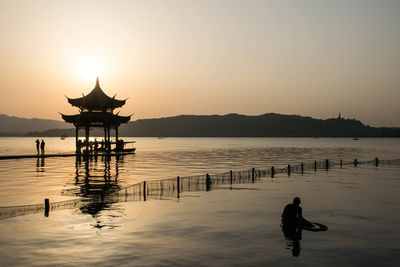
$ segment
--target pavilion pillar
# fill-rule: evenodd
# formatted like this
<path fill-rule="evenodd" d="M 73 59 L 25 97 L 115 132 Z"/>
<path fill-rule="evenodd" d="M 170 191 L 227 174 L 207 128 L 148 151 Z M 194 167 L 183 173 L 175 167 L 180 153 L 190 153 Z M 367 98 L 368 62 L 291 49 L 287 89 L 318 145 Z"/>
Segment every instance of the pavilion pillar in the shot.
<path fill-rule="evenodd" d="M 108 127 L 107 130 L 108 146 L 108 152 L 112 151 L 111 150 L 111 145 L 110 140 L 111 142 L 110 137 L 110 127 Z"/>
<path fill-rule="evenodd" d="M 104 150 L 105 151 L 106 151 L 107 145 L 107 133 L 106 126 L 104 126 L 104 148 L 103 146 Z"/>
<path fill-rule="evenodd" d="M 79 131 L 79 129 L 77 125 L 76 127 L 76 132 L 75 130 L 76 138 L 75 139 L 76 143 L 75 141 L 76 147 L 76 153 L 80 152 L 78 150 L 78 141 L 79 135 L 78 137 Z"/>
<path fill-rule="evenodd" d="M 115 136 L 116 139 L 116 144 L 117 152 L 119 150 L 118 141 L 118 126 L 115 127 L 115 131 L 116 137 Z"/>
<path fill-rule="evenodd" d="M 86 152 L 88 155 L 89 151 L 89 128 L 87 125 L 85 128 L 86 145 Z"/>

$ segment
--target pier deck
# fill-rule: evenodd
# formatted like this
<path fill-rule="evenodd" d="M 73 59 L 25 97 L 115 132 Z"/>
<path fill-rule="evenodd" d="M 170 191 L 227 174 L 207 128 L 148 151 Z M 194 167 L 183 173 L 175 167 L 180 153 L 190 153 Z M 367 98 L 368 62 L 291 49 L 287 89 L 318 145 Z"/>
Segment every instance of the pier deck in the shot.
<path fill-rule="evenodd" d="M 120 156 L 132 154 L 135 154 L 135 152 L 121 152 L 117 153 L 113 152 L 111 153 L 107 153 L 101 152 L 103 153 L 91 154 L 78 154 L 74 153 L 56 154 L 51 154 L 39 155 L 35 154 L 27 155 L 29 154 L 23 155 L 2 155 L 0 156 L 0 160 L 15 159 L 37 158 L 45 158 L 64 157 L 75 157 L 73 156 L 80 157 L 87 157 L 104 156 L 108 156 L 112 157 L 115 156 Z"/>

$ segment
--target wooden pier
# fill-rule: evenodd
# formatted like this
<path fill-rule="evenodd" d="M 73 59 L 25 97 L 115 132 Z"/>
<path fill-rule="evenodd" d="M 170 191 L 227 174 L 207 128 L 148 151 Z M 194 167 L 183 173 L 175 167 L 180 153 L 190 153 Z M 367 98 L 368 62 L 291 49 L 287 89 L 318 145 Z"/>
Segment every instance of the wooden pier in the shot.
<path fill-rule="evenodd" d="M 100 153 L 84 154 L 71 153 L 59 154 L 54 154 L 36 155 L 38 154 L 30 155 L 4 155 L 0 156 L 0 160 L 17 159 L 22 159 L 35 158 L 39 159 L 44 158 L 68 157 L 83 157 L 81 158 L 90 157 L 95 157 L 108 156 L 106 157 L 122 156 L 126 155 L 135 154 L 134 150 L 131 152 L 109 152 L 111 153 L 104 152 Z"/>

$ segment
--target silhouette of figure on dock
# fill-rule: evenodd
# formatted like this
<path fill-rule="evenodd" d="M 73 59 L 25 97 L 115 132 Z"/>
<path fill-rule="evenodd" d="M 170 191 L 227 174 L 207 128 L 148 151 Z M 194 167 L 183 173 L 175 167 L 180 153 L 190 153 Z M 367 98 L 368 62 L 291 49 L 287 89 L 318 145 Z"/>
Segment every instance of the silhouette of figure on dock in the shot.
<path fill-rule="evenodd" d="M 42 138 L 40 146 L 42 156 L 43 155 L 45 154 L 45 143 L 43 139 Z"/>
<path fill-rule="evenodd" d="M 36 139 L 35 143 L 36 143 L 37 154 L 39 155 L 39 151 L 40 143 L 39 139 Z"/>
<path fill-rule="evenodd" d="M 76 146 L 76 150 L 78 151 L 76 151 L 78 155 L 81 155 L 81 149 L 83 145 L 82 140 L 79 139 L 77 142 Z"/>
<path fill-rule="evenodd" d="M 97 155 L 98 149 L 98 143 L 97 139 L 95 139 L 94 144 L 94 151 Z"/>

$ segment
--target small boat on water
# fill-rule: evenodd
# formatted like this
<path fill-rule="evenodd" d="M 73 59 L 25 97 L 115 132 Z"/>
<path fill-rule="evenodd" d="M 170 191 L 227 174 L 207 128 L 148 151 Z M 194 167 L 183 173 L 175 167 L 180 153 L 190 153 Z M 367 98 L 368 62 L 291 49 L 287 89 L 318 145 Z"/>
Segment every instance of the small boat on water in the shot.
<path fill-rule="evenodd" d="M 127 144 L 133 144 L 137 142 L 135 141 L 126 141 L 128 142 L 122 141 L 117 142 L 119 143 L 115 142 L 109 142 L 112 144 L 116 144 L 116 147 L 113 149 L 111 150 L 120 153 L 131 153 L 135 152 L 136 148 L 137 147 L 126 147 Z"/>
<path fill-rule="evenodd" d="M 132 148 L 125 148 L 120 152 L 127 153 L 131 153 L 135 152 L 136 148 L 134 147 Z"/>
<path fill-rule="evenodd" d="M 354 137 L 353 140 L 359 140 L 359 138 L 358 137 Z"/>

